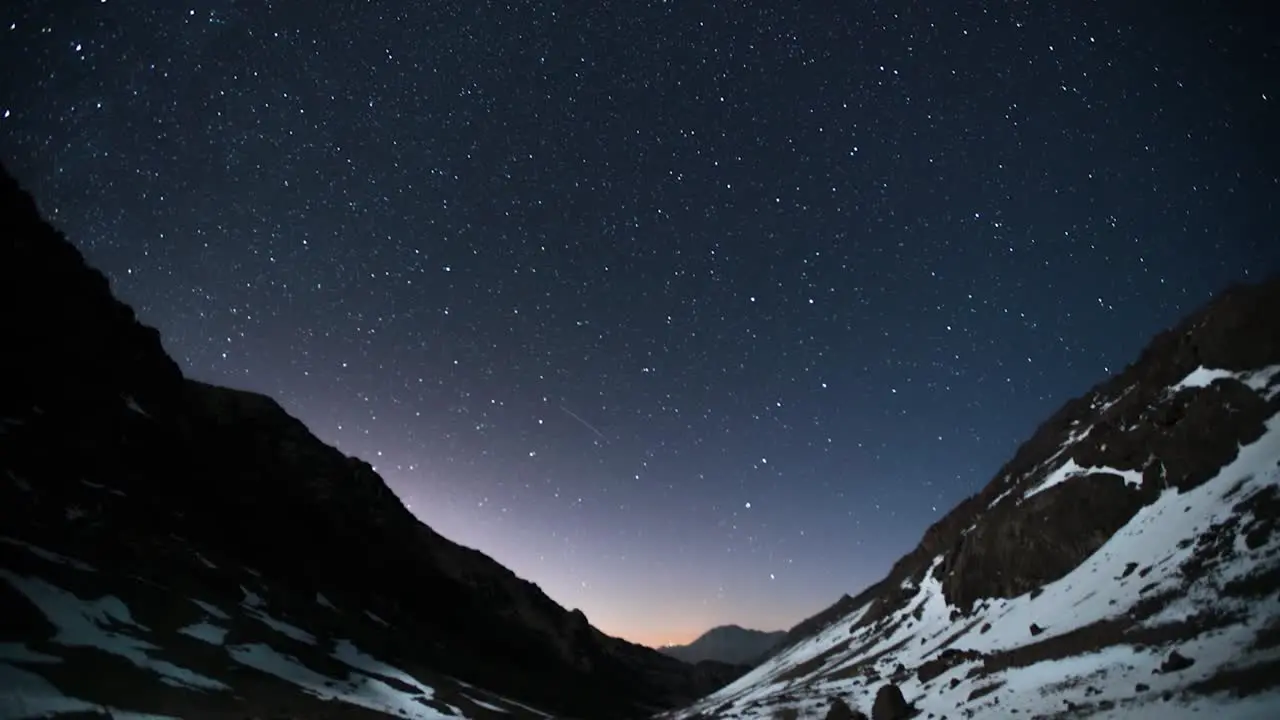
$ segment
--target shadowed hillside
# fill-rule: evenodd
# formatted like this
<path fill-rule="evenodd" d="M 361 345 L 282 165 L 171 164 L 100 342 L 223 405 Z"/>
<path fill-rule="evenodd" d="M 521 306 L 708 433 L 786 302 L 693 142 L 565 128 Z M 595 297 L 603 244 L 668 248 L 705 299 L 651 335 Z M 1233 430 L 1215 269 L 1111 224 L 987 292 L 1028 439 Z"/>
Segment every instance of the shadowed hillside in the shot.
<path fill-rule="evenodd" d="M 602 635 L 580 611 L 568 611 L 482 553 L 452 543 L 415 519 L 368 464 L 324 444 L 269 397 L 191 381 L 164 352 L 159 336 L 112 296 L 107 280 L 38 215 L 35 205 L 6 172 L 0 177 L 0 535 L 0 716 L 106 707 L 179 716 L 365 717 L 378 712 L 407 717 L 509 717 L 549 712 L 583 718 L 639 717 L 693 700 L 729 680 L 737 671 L 718 664 L 687 665 L 653 650 Z"/>

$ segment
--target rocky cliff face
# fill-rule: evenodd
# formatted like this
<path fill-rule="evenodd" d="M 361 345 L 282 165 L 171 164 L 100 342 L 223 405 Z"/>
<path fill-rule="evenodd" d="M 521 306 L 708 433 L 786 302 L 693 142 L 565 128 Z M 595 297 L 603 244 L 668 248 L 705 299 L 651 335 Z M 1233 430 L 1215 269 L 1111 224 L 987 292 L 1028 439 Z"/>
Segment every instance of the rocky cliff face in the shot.
<path fill-rule="evenodd" d="M 1225 705 L 1235 717 L 1280 717 L 1280 667 L 1276 663 L 1277 632 L 1280 628 L 1280 354 L 1280 277 L 1264 283 L 1230 289 L 1177 326 L 1157 336 L 1133 364 L 1051 416 L 980 493 L 966 500 L 926 531 L 919 545 L 895 564 L 884 580 L 797 626 L 771 660 L 680 716 L 754 718 L 779 713 L 818 717 L 839 704 L 864 708 L 877 717 L 904 717 L 918 710 L 934 716 L 1084 716 L 1145 711 L 1172 718 Z"/>
<path fill-rule="evenodd" d="M 0 583 L 0 717 L 16 717 L 48 711 L 107 708 L 190 717 L 532 716 L 547 712 L 579 717 L 633 718 L 690 701 L 731 679 L 736 670 L 710 663 L 695 667 L 597 632 L 580 612 L 570 612 L 480 552 L 458 546 L 416 521 L 368 465 L 325 445 L 268 397 L 187 380 L 163 350 L 159 336 L 112 296 L 106 279 L 40 217 L 32 200 L 0 171 Z"/>

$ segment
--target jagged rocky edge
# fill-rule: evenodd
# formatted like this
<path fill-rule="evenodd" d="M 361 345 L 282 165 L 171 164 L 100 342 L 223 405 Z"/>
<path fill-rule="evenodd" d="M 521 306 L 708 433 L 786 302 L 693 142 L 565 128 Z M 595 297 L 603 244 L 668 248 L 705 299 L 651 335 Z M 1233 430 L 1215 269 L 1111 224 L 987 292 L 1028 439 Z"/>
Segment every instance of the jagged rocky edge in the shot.
<path fill-rule="evenodd" d="M 884 579 L 850 602 L 847 597 L 823 613 L 854 606 L 792 643 L 754 671 L 675 717 L 766 717 L 765 712 L 822 712 L 833 697 L 868 707 L 874 682 L 902 681 L 906 694 L 938 714 L 994 711 L 1002 696 L 1017 695 L 1017 685 L 996 678 L 979 688 L 966 684 L 969 678 L 994 676 L 984 670 L 1021 653 L 1023 659 L 1046 653 L 1058 663 L 1141 637 L 1164 643 L 1197 639 L 1197 622 L 1222 635 L 1229 626 L 1254 635 L 1232 664 L 1200 661 L 1198 673 L 1184 674 L 1179 696 L 1150 682 L 1135 683 L 1128 693 L 1079 682 L 1063 664 L 1029 663 L 1064 686 L 1057 712 L 1131 712 L 1144 700 L 1215 703 L 1214 689 L 1238 693 L 1258 689 L 1258 674 L 1277 674 L 1275 593 L 1280 584 L 1275 527 L 1280 441 L 1276 426 L 1280 391 L 1280 364 L 1239 369 L 1199 366 L 1167 386 L 1137 390 L 1142 374 L 1168 378 L 1178 363 L 1149 372 L 1159 355 L 1150 348 L 1127 371 L 1065 407 L 1044 426 L 1057 429 L 1060 444 L 1019 472 L 1017 457 L 977 496 L 953 513 L 967 520 L 959 535 L 967 536 L 998 506 L 1018 506 L 1067 483 L 1094 483 L 1106 477 L 1122 488 L 1145 489 L 1148 497 L 1071 570 L 1012 597 L 984 597 L 963 608 L 952 601 L 943 584 L 952 547 L 939 543 L 923 569 L 911 571 L 909 555 Z M 1144 422 L 1174 403 L 1185 410 L 1189 401 L 1234 412 L 1234 403 L 1249 402 L 1257 429 L 1246 429 L 1215 473 L 1200 467 L 1171 481 L 1161 464 L 1149 462 L 1142 470 L 1076 463 L 1073 451 L 1128 397 Z M 1123 589 L 1139 579 L 1138 591 L 1107 598 L 1106 613 L 1066 626 L 1045 619 L 1027 624 L 1021 642 L 999 647 L 973 638 L 987 635 L 993 623 L 1015 612 L 1036 615 L 1053 588 L 1067 587 L 1095 597 L 1099 562 L 1114 558 L 1117 539 L 1151 535 L 1142 526 L 1155 523 L 1179 552 L 1149 561 L 1125 560 L 1112 576 Z M 1205 533 L 1179 533 L 1197 505 L 1214 492 L 1235 501 L 1218 508 Z M 913 630 L 930 609 L 945 608 L 946 642 L 939 644 Z M 1156 348 L 1189 336 L 1213 318 L 1214 304 L 1151 344 Z M 1233 366 L 1277 358 L 1274 323 L 1268 334 L 1244 338 L 1254 356 Z M 950 674 L 946 693 L 929 695 L 930 683 L 910 684 L 922 667 L 931 681 L 950 668 L 969 668 L 965 680 Z M 1258 305 L 1266 333 L 1267 311 L 1275 309 L 1276 281 L 1243 291 L 1264 298 Z M 1279 712 L 1273 693 L 1257 699 L 1235 698 L 1232 713 L 1248 713 L 1247 702 L 1261 703 L 1262 714 Z M 1147 579 L 1156 566 L 1177 574 L 1186 584 L 1175 592 Z M 1234 564 L 1217 564 L 1236 550 L 1222 547 L 1230 535 L 1248 551 Z M 1272 610 L 1250 624 L 1237 623 L 1245 609 L 1259 604 Z M 963 700 L 946 707 L 950 691 L 968 686 Z M 1084 694 L 1073 699 L 1065 686 L 1075 682 Z M 1179 503 L 1184 511 L 1178 518 L 1166 510 Z M 1117 635 L 1110 644 L 1088 635 Z M 833 680 L 840 672 L 863 679 Z M 1018 610 L 1020 601 L 1034 603 L 1031 609 Z M 1089 450 L 1106 453 L 1106 442 Z M 1223 587 L 1240 597 L 1223 598 Z M 915 640 L 924 652 L 906 647 Z M 1141 632 L 1125 627 L 1142 622 Z M 929 530 L 935 535 L 947 518 Z"/>
<path fill-rule="evenodd" d="M 948 579 L 947 598 L 961 609 L 973 599 L 956 590 L 955 582 L 982 576 L 972 568 L 955 568 L 955 557 L 978 546 L 969 540 L 979 521 L 998 528 L 1019 513 L 1026 514 L 1029 494 L 1016 498 L 1016 489 L 1028 490 L 1057 459 L 1078 454 L 1110 460 L 1064 468 L 1058 479 L 1091 473 L 1096 479 L 1088 496 L 1099 494 L 1100 484 L 1116 502 L 1074 522 L 1093 536 L 1045 559 L 1055 561 L 1053 567 L 1034 566 L 1003 574 L 1008 582 L 979 588 L 978 597 L 1012 597 L 1065 574 L 1096 549 L 1143 504 L 1154 501 L 1159 487 L 1188 489 L 1205 480 L 1243 444 L 1261 435 L 1263 421 L 1280 407 L 1274 396 L 1260 397 L 1253 391 L 1278 379 L 1268 368 L 1280 362 L 1280 296 L 1280 276 L 1262 284 L 1233 287 L 1179 325 L 1157 336 L 1134 363 L 1084 396 L 1068 402 L 1036 430 L 981 492 L 965 500 L 927 530 L 919 546 L 895 563 L 887 576 L 852 598 L 846 595 L 827 609 L 795 626 L 777 652 L 810 637 L 853 609 L 872 602 L 869 619 L 878 620 L 906 600 L 891 588 L 911 577 L 917 583 L 939 551 L 948 555 L 941 569 Z M 1199 411 L 1192 421 L 1154 438 L 1149 428 L 1185 419 L 1189 410 Z M 1036 529 L 1035 535 L 1065 535 L 1061 516 Z M 1211 394 L 1176 393 L 1191 386 L 1207 387 Z M 1135 486 L 1138 475 L 1152 480 L 1131 494 L 1122 491 Z M 1180 463 L 1176 474 L 1169 474 L 1164 458 Z M 1217 379 L 1237 379 L 1244 383 L 1213 383 Z M 1092 468 L 1094 473 L 1072 472 Z M 1160 449 L 1158 459 L 1149 451 Z"/>
<path fill-rule="evenodd" d="M 1252 390 L 1276 380 L 1266 368 L 1280 361 L 1280 335 L 1272 318 L 1280 315 L 1280 278 L 1274 278 L 1264 284 L 1231 288 L 1206 308 L 1158 337 L 1121 373 L 1065 405 L 1037 429 L 981 492 L 967 499 L 928 529 L 918 547 L 896 563 L 885 578 L 865 588 L 856 596 L 845 595 L 829 607 L 794 626 L 770 654 L 776 654 L 812 636 L 851 611 L 875 600 L 877 607 L 870 615 L 878 617 L 893 609 L 895 597 L 883 591 L 911 576 L 918 580 L 938 551 L 954 553 L 984 514 L 1019 507 L 1027 499 L 1016 494 L 1043 480 L 1044 467 L 1057 468 L 1056 462 L 1087 441 L 1094 441 L 1095 451 L 1084 448 L 1084 454 L 1103 455 L 1112 447 L 1126 446 L 1124 434 L 1138 423 L 1148 423 L 1152 414 L 1175 393 L 1180 382 L 1204 387 L 1216 380 L 1237 376 Z M 1101 474 L 1107 464 L 1115 468 L 1134 466 L 1111 474 L 1131 487 L 1141 475 L 1164 472 L 1163 463 L 1138 463 L 1123 457 L 1109 463 L 1062 466 L 1056 481 L 1073 475 Z M 1036 584 L 1061 576 L 1101 544 L 1102 538 L 1076 548 L 1068 563 L 1029 579 L 1033 585 L 1002 593 L 1008 597 L 1030 589 Z M 1246 335 L 1262 326 L 1266 336 L 1234 343 L 1235 353 L 1218 351 L 1223 333 Z M 1192 477 L 1176 478 L 1174 484 L 1185 488 L 1208 477 L 1215 464 L 1192 469 Z M 1222 326 L 1205 349 L 1194 341 L 1209 325 Z M 1253 402 L 1254 433 L 1260 432 L 1261 419 L 1270 414 L 1255 397 Z M 1108 535 L 1138 508 L 1130 501 L 1104 534 Z M 1246 322 L 1219 319 L 1244 305 L 1254 312 L 1245 312 Z M 1234 448 L 1221 444 L 1213 450 L 1224 459 Z M 1169 484 L 1169 478 L 1156 475 L 1151 486 Z M 1218 386 L 1214 389 L 1231 388 L 1239 398 L 1240 386 Z M 1143 384 L 1154 387 L 1156 391 L 1136 392 Z M 1133 415 L 1136 407 L 1137 417 L 1124 422 L 1123 414 Z M 949 597 L 962 607 L 965 602 L 949 593 Z M 1141 501 L 1154 501 L 1150 491 Z M 985 595 L 1002 595 L 988 588 Z"/>

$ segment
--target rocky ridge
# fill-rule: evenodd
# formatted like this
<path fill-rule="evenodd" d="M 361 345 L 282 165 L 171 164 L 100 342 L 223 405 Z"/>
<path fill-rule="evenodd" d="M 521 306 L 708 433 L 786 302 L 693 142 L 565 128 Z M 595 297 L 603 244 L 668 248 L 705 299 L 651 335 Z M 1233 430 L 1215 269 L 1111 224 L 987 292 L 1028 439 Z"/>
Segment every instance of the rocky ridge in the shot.
<path fill-rule="evenodd" d="M 966 500 L 927 530 L 918 546 L 896 563 L 882 581 L 797 626 L 779 652 L 751 673 L 672 718 L 824 717 L 838 703 L 872 712 L 872 717 L 1121 716 L 1183 717 L 1222 704 L 1238 717 L 1279 716 L 1280 532 L 1280 278 L 1228 290 L 1174 328 L 1157 335 L 1134 363 L 1049 417 L 982 491 Z M 881 696 L 890 687 L 906 697 L 900 707 Z"/>
<path fill-rule="evenodd" d="M 735 625 L 726 625 L 712 628 L 687 645 L 664 646 L 658 649 L 665 654 L 687 662 L 710 660 L 737 665 L 753 665 L 763 660 L 777 644 L 784 640 L 786 632 L 767 632 L 748 629 Z"/>

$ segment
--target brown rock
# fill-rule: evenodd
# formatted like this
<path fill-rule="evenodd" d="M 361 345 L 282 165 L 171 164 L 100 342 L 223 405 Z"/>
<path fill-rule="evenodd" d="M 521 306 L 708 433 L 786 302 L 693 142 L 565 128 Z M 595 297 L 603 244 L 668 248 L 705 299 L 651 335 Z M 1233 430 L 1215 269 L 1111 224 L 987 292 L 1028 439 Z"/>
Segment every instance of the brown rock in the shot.
<path fill-rule="evenodd" d="M 982 658 L 982 653 L 970 650 L 961 650 L 953 648 L 947 648 L 936 657 L 925 662 L 917 670 L 917 678 L 923 684 L 941 675 L 951 668 L 970 660 L 974 660 Z"/>
<path fill-rule="evenodd" d="M 1158 671 L 1161 674 L 1177 672 L 1190 667 L 1194 664 L 1194 660 L 1183 655 L 1175 650 L 1164 661 Z"/>
<path fill-rule="evenodd" d="M 1116 475 L 1096 474 L 1076 478 L 1034 495 L 1020 505 L 1000 504 L 962 540 L 955 551 L 954 568 L 942 584 L 949 603 L 965 608 L 981 598 L 1017 596 L 1063 576 L 1099 547 L 1144 504 L 1143 498 Z"/>
<path fill-rule="evenodd" d="M 907 703 L 899 687 L 894 684 L 887 684 L 880 687 L 876 694 L 871 715 L 872 720 L 905 720 L 911 716 L 911 708 Z"/>
<path fill-rule="evenodd" d="M 860 711 L 853 709 L 842 699 L 834 696 L 831 700 L 831 705 L 827 713 L 824 717 L 824 720 L 867 720 L 866 715 Z"/>

